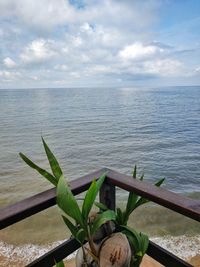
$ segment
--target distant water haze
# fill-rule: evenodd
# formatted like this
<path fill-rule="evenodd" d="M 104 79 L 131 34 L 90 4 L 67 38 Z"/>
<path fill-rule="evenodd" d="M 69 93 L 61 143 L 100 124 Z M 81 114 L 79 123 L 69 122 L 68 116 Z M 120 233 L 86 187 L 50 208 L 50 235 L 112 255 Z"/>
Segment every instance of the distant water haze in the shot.
<path fill-rule="evenodd" d="M 164 187 L 178 193 L 200 199 L 200 86 L 188 87 L 136 88 L 86 88 L 10 90 L 0 90 L 0 188 L 1 194 L 0 205 L 4 206 L 50 188 L 50 184 L 22 162 L 18 155 L 19 152 L 23 152 L 45 169 L 48 165 L 40 137 L 43 136 L 58 159 L 66 177 L 71 180 L 103 167 L 107 167 L 130 175 L 135 164 L 137 164 L 139 174 L 145 173 L 146 180 L 152 183 L 158 179 L 165 177 L 166 181 Z M 2 231 L 1 239 L 7 243 L 16 244 L 38 243 L 44 244 L 65 238 L 65 231 L 64 227 L 57 217 L 58 212 L 53 208 L 48 212 L 43 212 L 24 221 Z M 138 215 L 131 219 L 131 224 L 142 230 L 146 231 L 153 236 L 171 236 L 188 234 L 194 236 L 200 232 L 199 225 L 163 209 L 154 205 L 149 205 L 137 211 Z M 127 194 L 120 189 L 117 200 L 122 207 Z M 55 225 L 61 225 L 55 231 L 51 231 Z"/>

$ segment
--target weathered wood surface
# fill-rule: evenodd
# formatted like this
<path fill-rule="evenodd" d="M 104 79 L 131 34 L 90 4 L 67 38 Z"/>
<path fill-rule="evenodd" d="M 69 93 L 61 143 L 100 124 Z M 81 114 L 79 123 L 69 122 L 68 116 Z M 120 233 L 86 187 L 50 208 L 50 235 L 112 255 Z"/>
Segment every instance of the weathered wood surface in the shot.
<path fill-rule="evenodd" d="M 135 192 L 142 196 L 147 198 L 154 202 L 200 222 L 200 201 L 195 200 L 187 198 L 164 189 L 156 187 L 146 182 L 135 180 L 131 177 L 106 168 L 100 170 L 84 176 L 71 182 L 71 187 L 74 194 L 80 193 L 87 189 L 94 177 L 98 178 L 103 173 L 107 172 L 107 177 L 106 182 L 112 185 L 115 185 L 129 191 Z M 55 205 L 56 201 L 55 196 L 55 188 L 51 189 L 36 195 L 4 208 L 0 209 L 0 229 L 4 228 L 8 226 L 43 210 Z"/>
<path fill-rule="evenodd" d="M 99 201 L 107 206 L 109 209 L 114 210 L 115 210 L 116 206 L 116 190 L 115 186 L 110 184 L 104 183 L 103 184 L 101 187 L 99 197 Z"/>
<path fill-rule="evenodd" d="M 75 251 L 80 247 L 80 243 L 73 238 L 66 241 L 60 245 L 48 252 L 31 263 L 26 266 L 27 267 L 47 267 L 54 266 L 56 261 L 57 263 L 71 254 Z"/>
<path fill-rule="evenodd" d="M 172 192 L 162 188 L 154 186 L 147 182 L 137 180 L 127 175 L 122 174 L 115 171 L 109 170 L 107 174 L 107 178 L 106 182 L 124 189 L 130 191 L 134 192 L 158 204 L 175 211 L 186 216 L 191 218 L 197 221 L 200 221 L 200 201 L 194 200 Z"/>
<path fill-rule="evenodd" d="M 157 261 L 167 267 L 192 267 L 192 265 L 191 265 L 168 251 L 151 241 L 150 242 L 150 243 L 146 254 L 150 256 Z"/>
<path fill-rule="evenodd" d="M 23 200 L 15 204 L 10 205 L 4 208 L 0 209 L 0 229 L 2 229 L 32 215 L 44 210 L 56 204 L 56 194 L 55 187 L 51 189 L 43 192 L 26 199 Z M 72 190 L 75 195 L 87 190 L 91 182 L 93 181 L 94 177 L 99 178 L 102 174 L 106 172 L 106 169 L 101 169 L 101 170 L 93 172 L 93 173 L 83 176 L 77 179 L 70 182 L 70 185 Z"/>

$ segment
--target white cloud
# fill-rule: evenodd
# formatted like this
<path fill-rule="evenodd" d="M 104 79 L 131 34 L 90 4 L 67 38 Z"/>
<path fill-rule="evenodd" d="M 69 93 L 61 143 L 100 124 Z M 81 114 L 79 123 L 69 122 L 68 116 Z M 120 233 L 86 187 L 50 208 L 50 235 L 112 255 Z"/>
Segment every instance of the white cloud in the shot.
<path fill-rule="evenodd" d="M 29 77 L 35 81 L 39 81 L 40 80 L 38 76 L 30 76 L 32 77 Z"/>
<path fill-rule="evenodd" d="M 38 39 L 33 41 L 26 47 L 25 48 L 23 53 L 21 53 L 20 57 L 24 64 L 25 63 L 40 63 L 48 61 L 50 59 L 56 55 L 57 53 L 53 47 L 54 43 L 54 41 L 50 40 Z"/>
<path fill-rule="evenodd" d="M 109 80 L 130 80 L 138 77 L 156 78 L 181 76 L 189 74 L 194 76 L 199 74 L 198 61 L 198 56 L 192 56 L 189 65 L 187 61 L 189 56 L 178 53 L 178 46 L 169 39 L 160 38 L 159 23 L 154 28 L 154 23 L 158 22 L 159 16 L 157 12 L 162 1 L 154 0 L 148 1 L 134 0 L 88 0 L 80 1 L 58 0 L 0 0 L 0 35 L 2 39 L 0 43 L 0 63 L 5 70 L 1 70 L 1 79 L 7 80 L 20 75 L 10 69 L 15 68 L 23 74 L 23 81 L 34 85 L 34 81 L 42 84 L 47 83 L 59 82 L 64 85 L 69 79 L 73 84 L 73 80 L 83 82 L 98 82 L 98 78 L 102 82 Z M 82 7 L 78 6 L 82 2 Z"/>
<path fill-rule="evenodd" d="M 7 57 L 3 60 L 3 64 L 8 68 L 12 68 L 16 67 L 16 65 L 15 61 L 10 58 L 11 57 Z"/>
<path fill-rule="evenodd" d="M 73 71 L 69 73 L 69 75 L 77 79 L 79 79 L 81 77 L 80 73 L 76 71 Z"/>
<path fill-rule="evenodd" d="M 59 64 L 55 66 L 54 69 L 60 71 L 68 71 L 69 69 L 69 67 L 65 64 Z"/>
<path fill-rule="evenodd" d="M 124 60 L 137 60 L 146 59 L 150 57 L 155 56 L 156 54 L 164 52 L 164 49 L 154 45 L 145 45 L 139 42 L 136 42 L 136 43 L 126 46 L 120 51 L 119 52 L 119 57 Z"/>
<path fill-rule="evenodd" d="M 3 28 L 2 30 L 0 27 L 0 37 L 3 38 L 4 34 Z"/>
<path fill-rule="evenodd" d="M 195 74 L 200 74 L 200 66 L 198 67 L 196 67 L 194 71 Z"/>
<path fill-rule="evenodd" d="M 20 78 L 21 78 L 21 73 L 19 72 L 13 71 L 15 72 L 11 71 L 0 71 L 0 77 L 5 83 L 5 81 L 7 82 L 11 82 L 16 80 Z"/>
<path fill-rule="evenodd" d="M 144 72 L 152 74 L 155 74 L 163 76 L 169 76 L 171 77 L 179 75 L 185 75 L 184 67 L 182 63 L 180 61 L 173 59 L 157 59 L 159 60 L 155 60 L 144 62 Z"/>
<path fill-rule="evenodd" d="M 72 38 L 72 42 L 75 47 L 80 47 L 83 43 L 83 41 L 81 37 L 79 36 L 73 36 Z"/>
<path fill-rule="evenodd" d="M 93 33 L 93 29 L 92 28 L 88 22 L 83 23 L 80 27 L 80 31 L 83 33 L 87 33 L 85 34 L 91 35 Z"/>
<path fill-rule="evenodd" d="M 92 75 L 97 74 L 103 74 L 112 73 L 114 71 L 115 74 L 116 70 L 112 69 L 112 67 L 111 66 L 99 65 L 93 65 L 93 66 L 88 68 L 86 71 L 86 73 L 91 75 L 92 73 Z"/>
<path fill-rule="evenodd" d="M 10 17 L 16 18 L 21 21 L 26 25 L 31 27 L 35 27 L 39 29 L 46 29 L 48 30 L 54 27 L 75 19 L 74 14 L 75 16 L 75 10 L 73 6 L 68 3 L 70 2 L 63 0 L 41 0 L 43 1 L 38 0 L 32 1 L 34 0 L 0 0 L 0 15 L 3 17 L 12 16 Z"/>
<path fill-rule="evenodd" d="M 86 27 L 81 28 L 89 33 L 91 31 L 90 24 L 84 24 L 86 22 L 102 25 L 109 25 L 126 29 L 130 27 L 131 23 L 136 29 L 146 27 L 155 21 L 155 13 L 159 5 L 159 1 L 153 0 L 148 5 L 139 0 L 133 1 L 127 1 L 105 0 L 91 1 L 85 0 L 84 3 L 85 4 L 84 8 L 78 8 L 78 5 L 72 3 L 72 1 L 66 0 L 16 0 L 0 0 L 0 16 L 7 18 L 9 16 L 22 22 L 27 26 L 32 28 L 36 28 L 39 30 L 50 30 L 55 27 L 61 25 L 71 26 L 71 24 L 80 25 L 83 24 Z"/>

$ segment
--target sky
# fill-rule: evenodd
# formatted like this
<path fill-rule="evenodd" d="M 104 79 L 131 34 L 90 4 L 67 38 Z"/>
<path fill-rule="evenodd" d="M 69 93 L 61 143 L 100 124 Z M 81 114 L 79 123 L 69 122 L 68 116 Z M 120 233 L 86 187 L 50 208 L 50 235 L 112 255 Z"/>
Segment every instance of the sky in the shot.
<path fill-rule="evenodd" d="M 187 85 L 200 85 L 200 0 L 76 0 L 0 0 L 0 88 L 47 88 L 69 87 L 148 86 Z"/>

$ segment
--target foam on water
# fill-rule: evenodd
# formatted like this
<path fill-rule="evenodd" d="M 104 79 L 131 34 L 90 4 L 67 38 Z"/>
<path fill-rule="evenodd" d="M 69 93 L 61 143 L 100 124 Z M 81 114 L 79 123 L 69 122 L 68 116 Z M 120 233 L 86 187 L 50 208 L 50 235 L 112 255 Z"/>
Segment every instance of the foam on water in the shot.
<path fill-rule="evenodd" d="M 8 244 L 5 242 L 0 241 L 0 257 L 1 257 L 12 260 L 12 261 L 17 262 L 19 261 L 25 263 L 23 264 L 27 264 L 46 253 L 50 250 L 54 248 L 64 242 L 66 240 L 61 240 L 63 241 L 59 241 L 51 243 L 47 245 L 42 245 L 28 244 L 17 246 L 11 245 L 13 244 Z M 69 259 L 74 257 L 74 254 L 72 254 L 67 258 Z"/>
<path fill-rule="evenodd" d="M 189 236 L 181 235 L 183 236 L 172 237 L 174 236 L 157 237 L 152 238 L 151 240 L 157 244 L 161 246 L 167 250 L 171 252 L 177 256 L 185 260 L 200 254 L 200 235 L 194 236 L 193 237 Z"/>
<path fill-rule="evenodd" d="M 200 235 L 194 236 L 189 236 L 184 235 L 175 237 L 171 236 L 157 237 L 151 238 L 151 240 L 179 257 L 185 260 L 196 255 L 200 254 Z M 11 259 L 15 261 L 19 260 L 24 263 L 27 264 L 37 258 L 48 252 L 48 251 L 64 242 L 65 240 L 58 241 L 47 245 L 37 245 L 29 244 L 17 246 L 12 245 L 4 242 L 0 242 L 0 257 Z M 76 253 L 74 253 L 67 257 L 69 259 L 74 257 Z"/>

